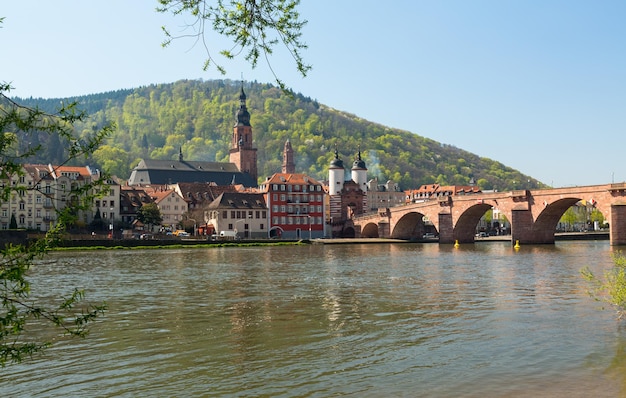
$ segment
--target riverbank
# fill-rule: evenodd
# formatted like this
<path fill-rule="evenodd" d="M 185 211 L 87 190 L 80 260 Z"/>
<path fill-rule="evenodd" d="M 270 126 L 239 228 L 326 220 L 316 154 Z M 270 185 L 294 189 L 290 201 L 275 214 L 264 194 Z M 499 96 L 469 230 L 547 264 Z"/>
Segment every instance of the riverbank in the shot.
<path fill-rule="evenodd" d="M 265 239 L 230 241 L 212 241 L 204 239 L 191 238 L 187 239 L 174 239 L 170 238 L 142 240 L 134 239 L 103 239 L 99 238 L 89 239 L 70 239 L 60 241 L 58 248 L 62 250 L 76 249 L 83 250 L 114 249 L 164 248 L 191 247 L 239 247 L 264 245 L 271 246 L 309 244 L 363 244 L 438 243 L 438 239 L 434 238 L 419 241 L 385 238 L 347 238 L 287 240 Z M 609 232 L 597 232 L 561 233 L 555 234 L 555 240 L 559 241 L 568 240 L 609 240 Z M 494 241 L 511 241 L 511 235 L 501 236 L 475 237 L 475 243 Z"/>

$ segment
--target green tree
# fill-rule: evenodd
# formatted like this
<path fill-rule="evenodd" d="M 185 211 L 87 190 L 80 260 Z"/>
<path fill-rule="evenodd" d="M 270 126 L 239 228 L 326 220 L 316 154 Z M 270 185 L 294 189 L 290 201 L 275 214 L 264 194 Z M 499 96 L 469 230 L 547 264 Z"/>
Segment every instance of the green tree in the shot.
<path fill-rule="evenodd" d="M 213 66 L 222 74 L 226 73 L 225 67 L 216 62 L 215 53 L 207 42 L 205 26 L 209 25 L 216 32 L 232 40 L 234 46 L 230 49 L 223 49 L 219 53 L 227 59 L 232 59 L 242 53 L 253 68 L 257 66 L 259 57 L 265 58 L 279 86 L 284 90 L 285 86 L 275 73 L 269 61 L 269 57 L 273 52 L 276 46 L 282 43 L 295 61 L 297 69 L 304 78 L 312 67 L 304 62 L 300 52 L 308 47 L 301 39 L 301 31 L 307 21 L 301 19 L 297 10 L 300 0 L 159 0 L 160 6 L 156 11 L 178 15 L 189 16 L 192 22 L 186 25 L 189 31 L 174 36 L 166 27 L 161 27 L 166 36 L 163 46 L 167 46 L 175 39 L 191 37 L 204 46 L 207 56 L 203 67 L 204 71 Z"/>
<path fill-rule="evenodd" d="M 31 295 L 38 287 L 31 284 L 27 275 L 32 263 L 57 245 L 67 225 L 74 223 L 79 210 L 90 209 L 94 197 L 88 192 L 95 192 L 102 182 L 98 181 L 79 188 L 72 192 L 76 199 L 68 202 L 67 207 L 57 211 L 57 223 L 40 239 L 27 245 L 7 245 L 0 250 L 0 367 L 19 361 L 43 350 L 52 343 L 40 340 L 29 332 L 33 320 L 39 320 L 60 328 L 66 333 L 73 336 L 85 336 L 88 331 L 88 325 L 104 312 L 106 304 L 92 305 L 84 302 L 84 291 L 76 289 L 71 293 L 43 303 L 33 299 Z M 111 130 L 108 126 L 90 136 L 76 137 L 73 124 L 86 118 L 85 113 L 78 110 L 75 103 L 63 106 L 54 114 L 46 113 L 38 109 L 22 106 L 4 95 L 11 90 L 9 84 L 1 83 L 0 88 L 0 180 L 6 181 L 24 174 L 22 163 L 42 150 L 42 145 L 16 146 L 16 141 L 25 141 L 34 134 L 44 134 L 68 143 L 66 151 L 67 157 L 64 163 L 91 154 Z M 3 183 L 0 192 L 0 202 L 9 201 L 12 194 L 23 194 L 25 190 L 36 190 L 38 184 L 28 188 Z"/>
<path fill-rule="evenodd" d="M 163 221 L 162 217 L 159 207 L 154 203 L 148 203 L 141 206 L 137 213 L 137 219 L 146 225 L 152 226 L 153 225 L 158 225 Z"/>
<path fill-rule="evenodd" d="M 560 221 L 560 222 L 568 225 L 567 231 L 571 231 L 572 230 L 574 225 L 578 219 L 579 218 L 576 212 L 575 211 L 573 206 L 569 208 L 568 208 L 565 213 L 561 216 Z"/>
<path fill-rule="evenodd" d="M 127 152 L 120 148 L 108 145 L 103 145 L 93 152 L 92 158 L 99 164 L 101 168 L 111 174 L 124 178 L 128 177 L 130 171 L 128 167 L 129 161 L 129 156 Z"/>
<path fill-rule="evenodd" d="M 587 266 L 581 270 L 582 276 L 590 283 L 590 289 L 588 292 L 595 300 L 606 303 L 615 309 L 616 313 L 618 319 L 622 319 L 626 313 L 626 258 L 621 251 L 612 253 L 613 267 L 603 272 L 603 277 L 597 277 Z"/>

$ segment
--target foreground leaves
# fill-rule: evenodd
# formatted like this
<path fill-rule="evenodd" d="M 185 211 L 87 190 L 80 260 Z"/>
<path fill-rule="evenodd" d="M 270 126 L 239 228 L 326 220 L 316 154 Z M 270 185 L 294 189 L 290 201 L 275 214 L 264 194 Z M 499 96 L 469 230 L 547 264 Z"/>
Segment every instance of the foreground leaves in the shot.
<path fill-rule="evenodd" d="M 83 290 L 77 289 L 67 295 L 39 301 L 35 299 L 34 289 L 28 277 L 33 263 L 44 256 L 59 243 L 66 228 L 77 220 L 80 213 L 91 210 L 95 199 L 106 185 L 106 175 L 96 180 L 71 189 L 72 198 L 63 209 L 56 209 L 57 221 L 47 232 L 44 237 L 21 245 L 6 245 L 0 251 L 0 367 L 20 361 L 42 351 L 51 345 L 50 340 L 40 337 L 50 328 L 58 328 L 66 335 L 84 337 L 88 334 L 88 326 L 106 310 L 106 304 L 91 305 L 84 302 L 85 294 Z M 0 204 L 18 197 L 23 197 L 32 189 L 45 196 L 49 194 L 42 192 L 38 180 L 31 187 L 13 183 L 26 174 L 22 164 L 42 149 L 41 145 L 32 144 L 33 138 L 42 135 L 54 136 L 66 144 L 64 152 L 65 160 L 62 164 L 87 156 L 95 150 L 112 129 L 112 125 L 82 136 L 75 133 L 73 123 L 86 119 L 86 114 L 78 110 L 75 103 L 63 106 L 53 115 L 37 109 L 22 106 L 3 94 L 11 89 L 8 84 L 0 84 Z M 36 286 L 39 296 L 44 296 L 45 286 Z"/>
<path fill-rule="evenodd" d="M 602 278 L 597 276 L 587 267 L 583 268 L 580 274 L 590 283 L 590 288 L 588 292 L 595 300 L 608 304 L 615 310 L 618 319 L 622 319 L 626 313 L 626 258 L 622 252 L 618 252 L 612 253 L 613 265 L 611 268 L 604 271 Z"/>

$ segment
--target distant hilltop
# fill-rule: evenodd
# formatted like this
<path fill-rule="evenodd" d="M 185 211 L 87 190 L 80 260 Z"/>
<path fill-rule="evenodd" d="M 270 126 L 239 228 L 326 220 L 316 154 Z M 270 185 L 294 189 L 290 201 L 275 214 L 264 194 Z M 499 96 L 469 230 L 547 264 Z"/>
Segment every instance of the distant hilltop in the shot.
<path fill-rule="evenodd" d="M 345 112 L 333 109 L 299 93 L 288 95 L 274 85 L 244 81 L 250 123 L 254 128 L 254 147 L 257 148 L 258 181 L 281 171 L 281 157 L 285 141 L 291 141 L 296 161 L 296 169 L 320 180 L 325 178 L 336 147 L 344 158 L 352 158 L 359 148 L 368 167 L 368 177 L 383 181 L 392 180 L 405 190 L 417 188 L 425 184 L 468 185 L 472 182 L 482 190 L 509 190 L 542 188 L 544 184 L 496 161 L 473 154 L 451 145 L 446 145 L 410 132 L 386 127 Z M 176 160 L 181 150 L 189 161 L 228 162 L 235 116 L 239 107 L 239 95 L 242 82 L 225 80 L 182 80 L 174 83 L 153 85 L 69 98 L 42 99 L 32 98 L 14 98 L 19 103 L 53 112 L 60 102 L 78 101 L 80 108 L 92 116 L 87 122 L 76 124 L 76 129 L 86 134 L 108 123 L 115 124 L 116 130 L 86 163 L 126 179 L 141 159 Z M 58 163 L 65 156 L 63 143 L 42 134 L 40 138 L 45 150 L 36 158 L 28 159 L 33 163 Z"/>

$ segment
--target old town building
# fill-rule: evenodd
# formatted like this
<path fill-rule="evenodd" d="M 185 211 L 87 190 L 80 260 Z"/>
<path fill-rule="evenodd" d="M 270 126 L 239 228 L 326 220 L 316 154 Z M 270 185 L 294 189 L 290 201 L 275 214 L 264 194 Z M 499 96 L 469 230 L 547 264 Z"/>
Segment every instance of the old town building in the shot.
<path fill-rule="evenodd" d="M 260 190 L 265 194 L 269 212 L 270 230 L 270 237 L 278 237 L 294 239 L 315 238 L 323 237 L 325 220 L 324 201 L 325 192 L 321 183 L 305 174 L 295 173 L 276 173 L 261 184 Z"/>
<path fill-rule="evenodd" d="M 207 224 L 211 225 L 216 238 L 220 238 L 237 237 L 238 239 L 245 238 L 268 238 L 267 208 L 263 194 L 257 193 L 247 193 L 225 192 L 220 195 L 210 204 L 205 208 L 205 217 Z"/>
<path fill-rule="evenodd" d="M 67 207 L 69 203 L 78 200 L 77 191 L 86 184 L 90 184 L 100 178 L 100 172 L 87 166 L 78 167 L 35 164 L 24 164 L 21 172 L 11 176 L 7 179 L 0 182 L 3 188 L 8 184 L 15 188 L 8 199 L 0 204 L 0 227 L 7 230 L 14 220 L 16 228 L 35 230 L 45 232 L 57 221 L 57 212 Z M 92 211 L 80 211 L 77 215 L 77 224 L 85 225 L 91 222 L 93 215 Z"/>

